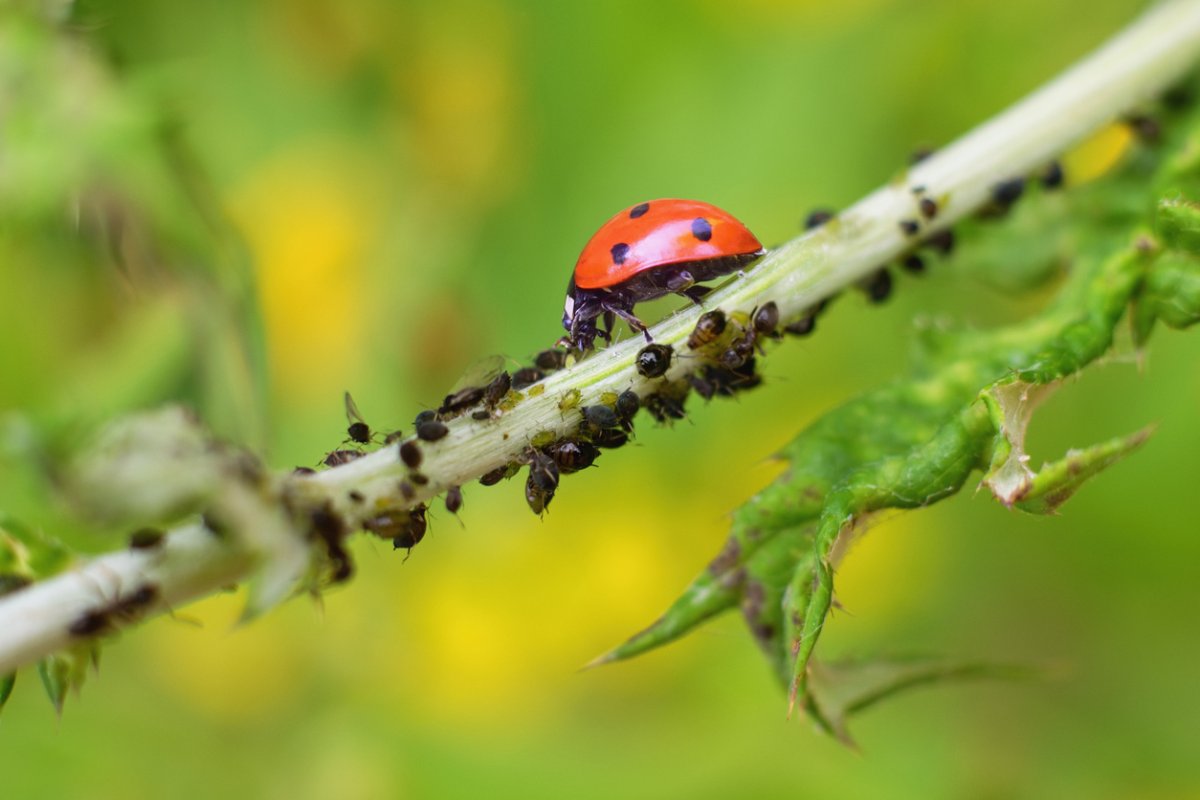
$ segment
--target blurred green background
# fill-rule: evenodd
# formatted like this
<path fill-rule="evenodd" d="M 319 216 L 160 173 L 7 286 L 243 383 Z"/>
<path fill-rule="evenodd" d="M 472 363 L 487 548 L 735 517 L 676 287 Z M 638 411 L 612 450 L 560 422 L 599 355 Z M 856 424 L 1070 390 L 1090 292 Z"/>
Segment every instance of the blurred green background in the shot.
<path fill-rule="evenodd" d="M 1159 433 L 1144 450 L 1087 486 L 1058 519 L 1025 517 L 968 492 L 928 510 L 892 518 L 868 536 L 838 573 L 841 611 L 825 629 L 818 656 L 919 652 L 1060 665 L 1060 679 L 1043 683 L 962 685 L 912 693 L 870 712 L 854 725 L 865 758 L 784 717 L 786 701 L 737 618 L 725 618 L 679 644 L 630 663 L 582 673 L 576 668 L 652 620 L 721 546 L 728 512 L 778 473 L 769 455 L 826 408 L 901 371 L 914 317 L 940 313 L 981 325 L 1021 317 L 1041 299 L 1006 297 L 951 260 L 919 280 L 901 276 L 895 299 L 878 309 L 854 295 L 837 303 L 812 339 L 788 342 L 764 362 L 768 385 L 733 402 L 692 403 L 689 420 L 667 430 L 643 422 L 636 445 L 604 455 L 599 468 L 567 480 L 543 521 L 528 513 L 518 484 L 467 488 L 462 525 L 442 511 L 408 562 L 373 541 L 355 542 L 359 576 L 318 606 L 296 600 L 248 627 L 234 627 L 241 597 L 216 597 L 129 633 L 105 652 L 100 674 L 57 720 L 29 671 L 0 719 L 0 793 L 5 797 L 918 797 L 925 798 L 1200 797 L 1199 536 L 1191 503 L 1200 430 L 1200 337 L 1160 333 L 1142 365 L 1122 356 L 1062 389 L 1033 422 L 1034 460 L 1158 421 Z M 401 425 L 438 400 L 471 361 L 497 351 L 522 362 L 558 337 L 563 289 L 582 243 L 617 209 L 654 196 L 700 197 L 732 211 L 770 245 L 792 237 L 810 207 L 846 205 L 889 177 L 918 145 L 942 145 L 1054 75 L 1137 14 L 1141 2 L 788 2 L 784 0 L 559 3 L 506 0 L 267 0 L 179 4 L 89 1 L 75 10 L 68 27 L 116 64 L 116 84 L 85 74 L 43 90 L 78 127 L 7 126 L 0 192 L 0 409 L 23 409 L 67 432 L 86 415 L 178 397 L 199 407 L 217 428 L 262 444 L 272 465 L 314 464 L 345 436 L 340 394 L 348 388 L 373 426 Z M 125 213 L 166 234 L 175 271 L 165 279 L 126 237 L 124 258 L 105 258 L 46 223 L 84 210 Z M 88 550 L 112 545 L 46 498 L 30 464 L 4 463 L 0 506 Z M 185 142 L 193 191 L 236 225 L 237 236 L 206 241 L 183 201 L 145 161 L 164 139 Z M 93 168 L 76 152 L 95 146 L 119 201 L 65 208 L 56 187 Z M 263 373 L 220 341 L 261 307 Z M 6 37 L 0 70 L 37 58 L 36 36 Z M 213 284 L 245 306 L 223 307 Z"/>

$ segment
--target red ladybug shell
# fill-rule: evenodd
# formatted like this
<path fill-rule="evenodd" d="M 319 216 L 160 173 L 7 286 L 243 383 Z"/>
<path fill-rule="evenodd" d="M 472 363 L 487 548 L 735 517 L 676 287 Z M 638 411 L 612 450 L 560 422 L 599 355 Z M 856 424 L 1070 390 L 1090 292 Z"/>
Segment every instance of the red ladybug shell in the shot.
<path fill-rule="evenodd" d="M 694 200 L 663 198 L 638 204 L 624 210 L 607 221 L 587 243 L 574 268 L 574 284 L 581 289 L 597 289 L 613 287 L 644 271 L 664 265 L 760 253 L 763 245 L 745 226 L 730 214 L 710 204 Z"/>

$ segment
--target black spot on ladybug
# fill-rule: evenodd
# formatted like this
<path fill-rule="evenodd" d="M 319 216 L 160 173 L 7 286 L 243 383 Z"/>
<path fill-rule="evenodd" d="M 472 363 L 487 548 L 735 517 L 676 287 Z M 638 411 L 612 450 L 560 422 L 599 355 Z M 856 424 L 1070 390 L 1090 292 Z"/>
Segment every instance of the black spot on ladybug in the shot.
<path fill-rule="evenodd" d="M 708 220 L 701 217 L 693 220 L 691 226 L 691 230 L 694 237 L 701 241 L 709 241 L 712 236 L 712 227 Z"/>
<path fill-rule="evenodd" d="M 626 260 L 630 247 L 627 243 L 619 243 L 611 247 L 610 251 L 614 265 L 622 265 Z"/>
<path fill-rule="evenodd" d="M 919 224 L 916 220 L 906 219 L 900 221 L 898 224 L 904 234 L 910 236 L 916 235 L 919 230 Z"/>
<path fill-rule="evenodd" d="M 634 219 L 640 218 L 642 216 L 649 210 L 649 205 L 648 201 L 632 207 L 629 213 L 629 218 Z"/>

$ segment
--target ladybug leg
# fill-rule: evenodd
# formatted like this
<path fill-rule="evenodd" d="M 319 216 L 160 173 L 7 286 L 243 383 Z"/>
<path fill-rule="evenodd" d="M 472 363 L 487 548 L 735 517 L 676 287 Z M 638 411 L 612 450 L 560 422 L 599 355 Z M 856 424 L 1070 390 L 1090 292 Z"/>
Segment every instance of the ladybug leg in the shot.
<path fill-rule="evenodd" d="M 615 320 L 614 313 L 610 310 L 606 309 L 603 314 L 603 330 L 598 331 L 600 335 L 604 337 L 605 341 L 611 343 L 612 339 L 611 335 Z"/>
<path fill-rule="evenodd" d="M 695 284 L 696 280 L 690 271 L 686 270 L 678 270 L 669 276 L 666 282 L 666 287 L 670 292 L 683 294 Z"/>
<path fill-rule="evenodd" d="M 695 285 L 677 293 L 686 297 L 699 306 L 703 305 L 703 298 L 712 291 L 711 287 L 699 285 Z"/>
<path fill-rule="evenodd" d="M 627 308 L 621 306 L 605 304 L 606 312 L 613 314 L 625 321 L 632 328 L 643 335 L 648 342 L 653 342 L 652 338 L 649 334 L 646 325 Z"/>

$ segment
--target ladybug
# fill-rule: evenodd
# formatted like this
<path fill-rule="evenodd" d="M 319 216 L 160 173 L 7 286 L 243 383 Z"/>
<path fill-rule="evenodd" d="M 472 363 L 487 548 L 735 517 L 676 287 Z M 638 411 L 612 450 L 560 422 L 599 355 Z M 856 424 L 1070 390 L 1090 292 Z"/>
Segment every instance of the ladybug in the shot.
<path fill-rule="evenodd" d="M 625 209 L 604 224 L 583 248 L 568 286 L 562 323 L 569 334 L 562 342 L 583 352 L 591 349 L 597 334 L 610 342 L 613 323 L 618 316 L 651 341 L 645 325 L 632 311 L 637 303 L 676 293 L 698 304 L 711 289 L 698 284 L 736 271 L 766 253 L 761 243 L 744 225 L 728 213 L 706 202 L 666 198 L 644 202 Z M 603 319 L 604 330 L 598 329 L 597 318 Z"/>

